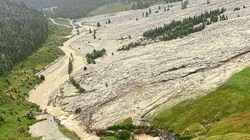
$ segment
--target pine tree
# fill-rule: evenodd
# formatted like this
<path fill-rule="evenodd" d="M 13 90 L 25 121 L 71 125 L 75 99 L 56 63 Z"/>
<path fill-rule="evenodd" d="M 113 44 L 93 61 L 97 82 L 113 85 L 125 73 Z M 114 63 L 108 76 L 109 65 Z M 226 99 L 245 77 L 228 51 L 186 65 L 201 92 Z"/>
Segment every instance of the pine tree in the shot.
<path fill-rule="evenodd" d="M 101 27 L 100 23 L 98 21 L 97 26 L 98 28 Z"/>
<path fill-rule="evenodd" d="M 152 12 L 151 8 L 149 8 L 149 10 L 148 14 L 151 14 Z M 146 15 L 146 17 L 147 17 L 147 16 Z"/>

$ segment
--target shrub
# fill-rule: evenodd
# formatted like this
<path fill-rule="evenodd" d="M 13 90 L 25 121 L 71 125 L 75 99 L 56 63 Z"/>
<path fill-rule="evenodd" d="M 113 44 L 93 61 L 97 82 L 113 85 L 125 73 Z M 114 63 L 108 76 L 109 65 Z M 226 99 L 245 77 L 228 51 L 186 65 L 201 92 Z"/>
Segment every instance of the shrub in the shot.
<path fill-rule="evenodd" d="M 86 54 L 86 56 L 85 56 L 87 60 L 88 64 L 92 64 L 90 63 L 95 64 L 95 61 L 94 60 L 103 56 L 104 55 L 106 55 L 106 50 L 104 48 L 101 50 L 95 50 L 94 48 L 93 52 Z"/>
<path fill-rule="evenodd" d="M 240 7 L 236 7 L 235 9 L 234 7 L 234 11 L 236 11 L 240 10 Z"/>
<path fill-rule="evenodd" d="M 69 79 L 72 85 L 77 89 L 79 93 L 84 93 L 85 91 L 85 89 L 81 87 L 79 83 L 77 83 L 73 77 L 69 77 L 71 78 Z"/>
<path fill-rule="evenodd" d="M 97 26 L 98 28 L 101 27 L 100 23 L 98 21 Z"/>
<path fill-rule="evenodd" d="M 68 71 L 69 76 L 72 72 L 73 70 L 73 64 L 71 59 L 69 58 Z"/>
<path fill-rule="evenodd" d="M 40 75 L 40 80 L 43 81 L 45 80 L 45 76 L 44 75 Z"/>
<path fill-rule="evenodd" d="M 117 138 L 120 140 L 129 140 L 130 138 L 131 132 L 124 130 L 125 131 L 121 131 L 116 135 L 116 139 Z"/>

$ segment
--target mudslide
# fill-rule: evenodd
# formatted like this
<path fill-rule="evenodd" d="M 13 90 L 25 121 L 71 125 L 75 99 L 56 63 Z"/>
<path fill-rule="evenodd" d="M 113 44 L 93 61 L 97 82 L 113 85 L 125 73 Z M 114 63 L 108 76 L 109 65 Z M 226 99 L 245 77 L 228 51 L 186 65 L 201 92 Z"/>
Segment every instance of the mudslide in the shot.
<path fill-rule="evenodd" d="M 81 126 L 79 121 L 74 120 L 74 114 L 71 114 L 62 110 L 58 107 L 49 106 L 48 104 L 50 95 L 52 94 L 52 92 L 58 89 L 60 85 L 67 81 L 69 79 L 68 70 L 69 56 L 70 58 L 72 53 L 74 59 L 73 64 L 73 70 L 72 74 L 73 74 L 80 69 L 86 65 L 85 60 L 74 51 L 71 47 L 71 43 L 85 34 L 83 32 L 81 35 L 75 36 L 72 34 L 73 37 L 64 43 L 64 45 L 60 48 L 65 52 L 65 56 L 59 61 L 50 66 L 49 68 L 54 70 L 46 75 L 44 82 L 39 85 L 34 89 L 30 92 L 28 100 L 29 101 L 36 104 L 40 106 L 42 110 L 47 110 L 48 114 L 41 118 L 47 118 L 47 120 L 38 123 L 30 127 L 30 133 L 34 136 L 39 137 L 43 137 L 43 139 L 57 139 L 62 137 L 59 131 L 55 120 L 50 117 L 55 118 L 60 121 L 61 124 L 68 129 L 76 133 L 80 139 L 88 140 L 94 140 L 98 138 L 89 134 L 85 132 L 82 124 Z M 59 25 L 52 19 L 51 19 L 54 24 Z M 57 127 L 45 127 L 54 125 Z"/>

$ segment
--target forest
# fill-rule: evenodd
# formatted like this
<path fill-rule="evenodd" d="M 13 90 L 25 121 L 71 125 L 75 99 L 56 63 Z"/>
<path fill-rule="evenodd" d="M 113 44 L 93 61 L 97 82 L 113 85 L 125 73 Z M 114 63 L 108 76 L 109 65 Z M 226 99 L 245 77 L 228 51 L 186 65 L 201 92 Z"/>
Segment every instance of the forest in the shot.
<path fill-rule="evenodd" d="M 48 36 L 48 25 L 47 20 L 42 13 L 36 10 L 27 8 L 23 3 L 18 4 L 14 2 L 11 2 L 7 0 L 1 0 L 0 3 L 0 33 L 0 75 L 1 75 L 8 71 L 12 69 L 13 65 L 23 60 L 29 56 L 43 44 L 46 40 Z"/>

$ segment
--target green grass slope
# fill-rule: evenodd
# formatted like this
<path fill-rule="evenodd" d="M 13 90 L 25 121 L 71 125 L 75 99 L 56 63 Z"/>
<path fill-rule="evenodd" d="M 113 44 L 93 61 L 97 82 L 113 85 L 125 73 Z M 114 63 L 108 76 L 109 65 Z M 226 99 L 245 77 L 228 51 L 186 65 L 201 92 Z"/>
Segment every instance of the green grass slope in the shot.
<path fill-rule="evenodd" d="M 195 100 L 190 100 L 184 101 L 170 108 L 163 110 L 152 119 L 152 125 L 158 126 L 170 130 L 183 136 L 189 136 L 196 137 L 202 135 L 209 136 L 209 137 L 217 135 L 222 138 L 223 136 L 228 137 L 232 135 L 227 135 L 225 134 L 234 133 L 250 133 L 249 125 L 250 123 L 250 68 L 247 68 L 234 75 L 225 83 L 216 90 L 206 96 L 200 98 Z M 232 134 L 236 139 L 240 135 L 234 136 L 237 134 Z M 248 135 L 245 137 L 249 137 Z"/>
<path fill-rule="evenodd" d="M 57 46 L 61 44 L 66 40 L 62 38 L 70 33 L 71 29 L 65 27 L 59 26 L 55 26 L 53 23 L 49 22 L 49 37 L 40 49 L 35 52 L 25 60 L 14 66 L 13 70 L 12 70 L 5 74 L 0 77 L 0 139 L 3 140 L 19 139 L 22 140 L 39 139 L 37 138 L 32 138 L 28 132 L 28 127 L 38 121 L 33 118 L 26 117 L 30 108 L 33 108 L 33 111 L 38 111 L 38 106 L 35 105 L 26 101 L 25 98 L 30 90 L 41 81 L 39 78 L 34 75 L 38 72 L 59 57 L 63 55 L 63 53 Z"/>
<path fill-rule="evenodd" d="M 131 9 L 132 5 L 133 4 L 128 4 L 116 2 L 117 3 L 114 3 L 103 5 L 92 11 L 90 15 L 96 16 L 97 15 L 112 13 L 124 11 L 130 9 Z"/>
<path fill-rule="evenodd" d="M 94 9 L 91 11 L 90 11 L 89 15 L 93 15 L 94 16 L 104 14 L 106 14 L 120 12 L 128 10 L 132 10 L 133 9 L 133 5 L 137 5 L 137 2 L 140 1 L 143 3 L 147 2 L 150 6 L 153 5 L 165 3 L 167 3 L 163 0 L 115 0 L 117 1 L 113 0 L 110 0 L 107 4 L 103 5 L 100 6 L 95 9 Z"/>
<path fill-rule="evenodd" d="M 203 137 L 195 139 L 196 140 L 250 140 L 250 134 L 235 133 L 232 133 L 224 135 L 219 135 L 208 137 Z"/>

